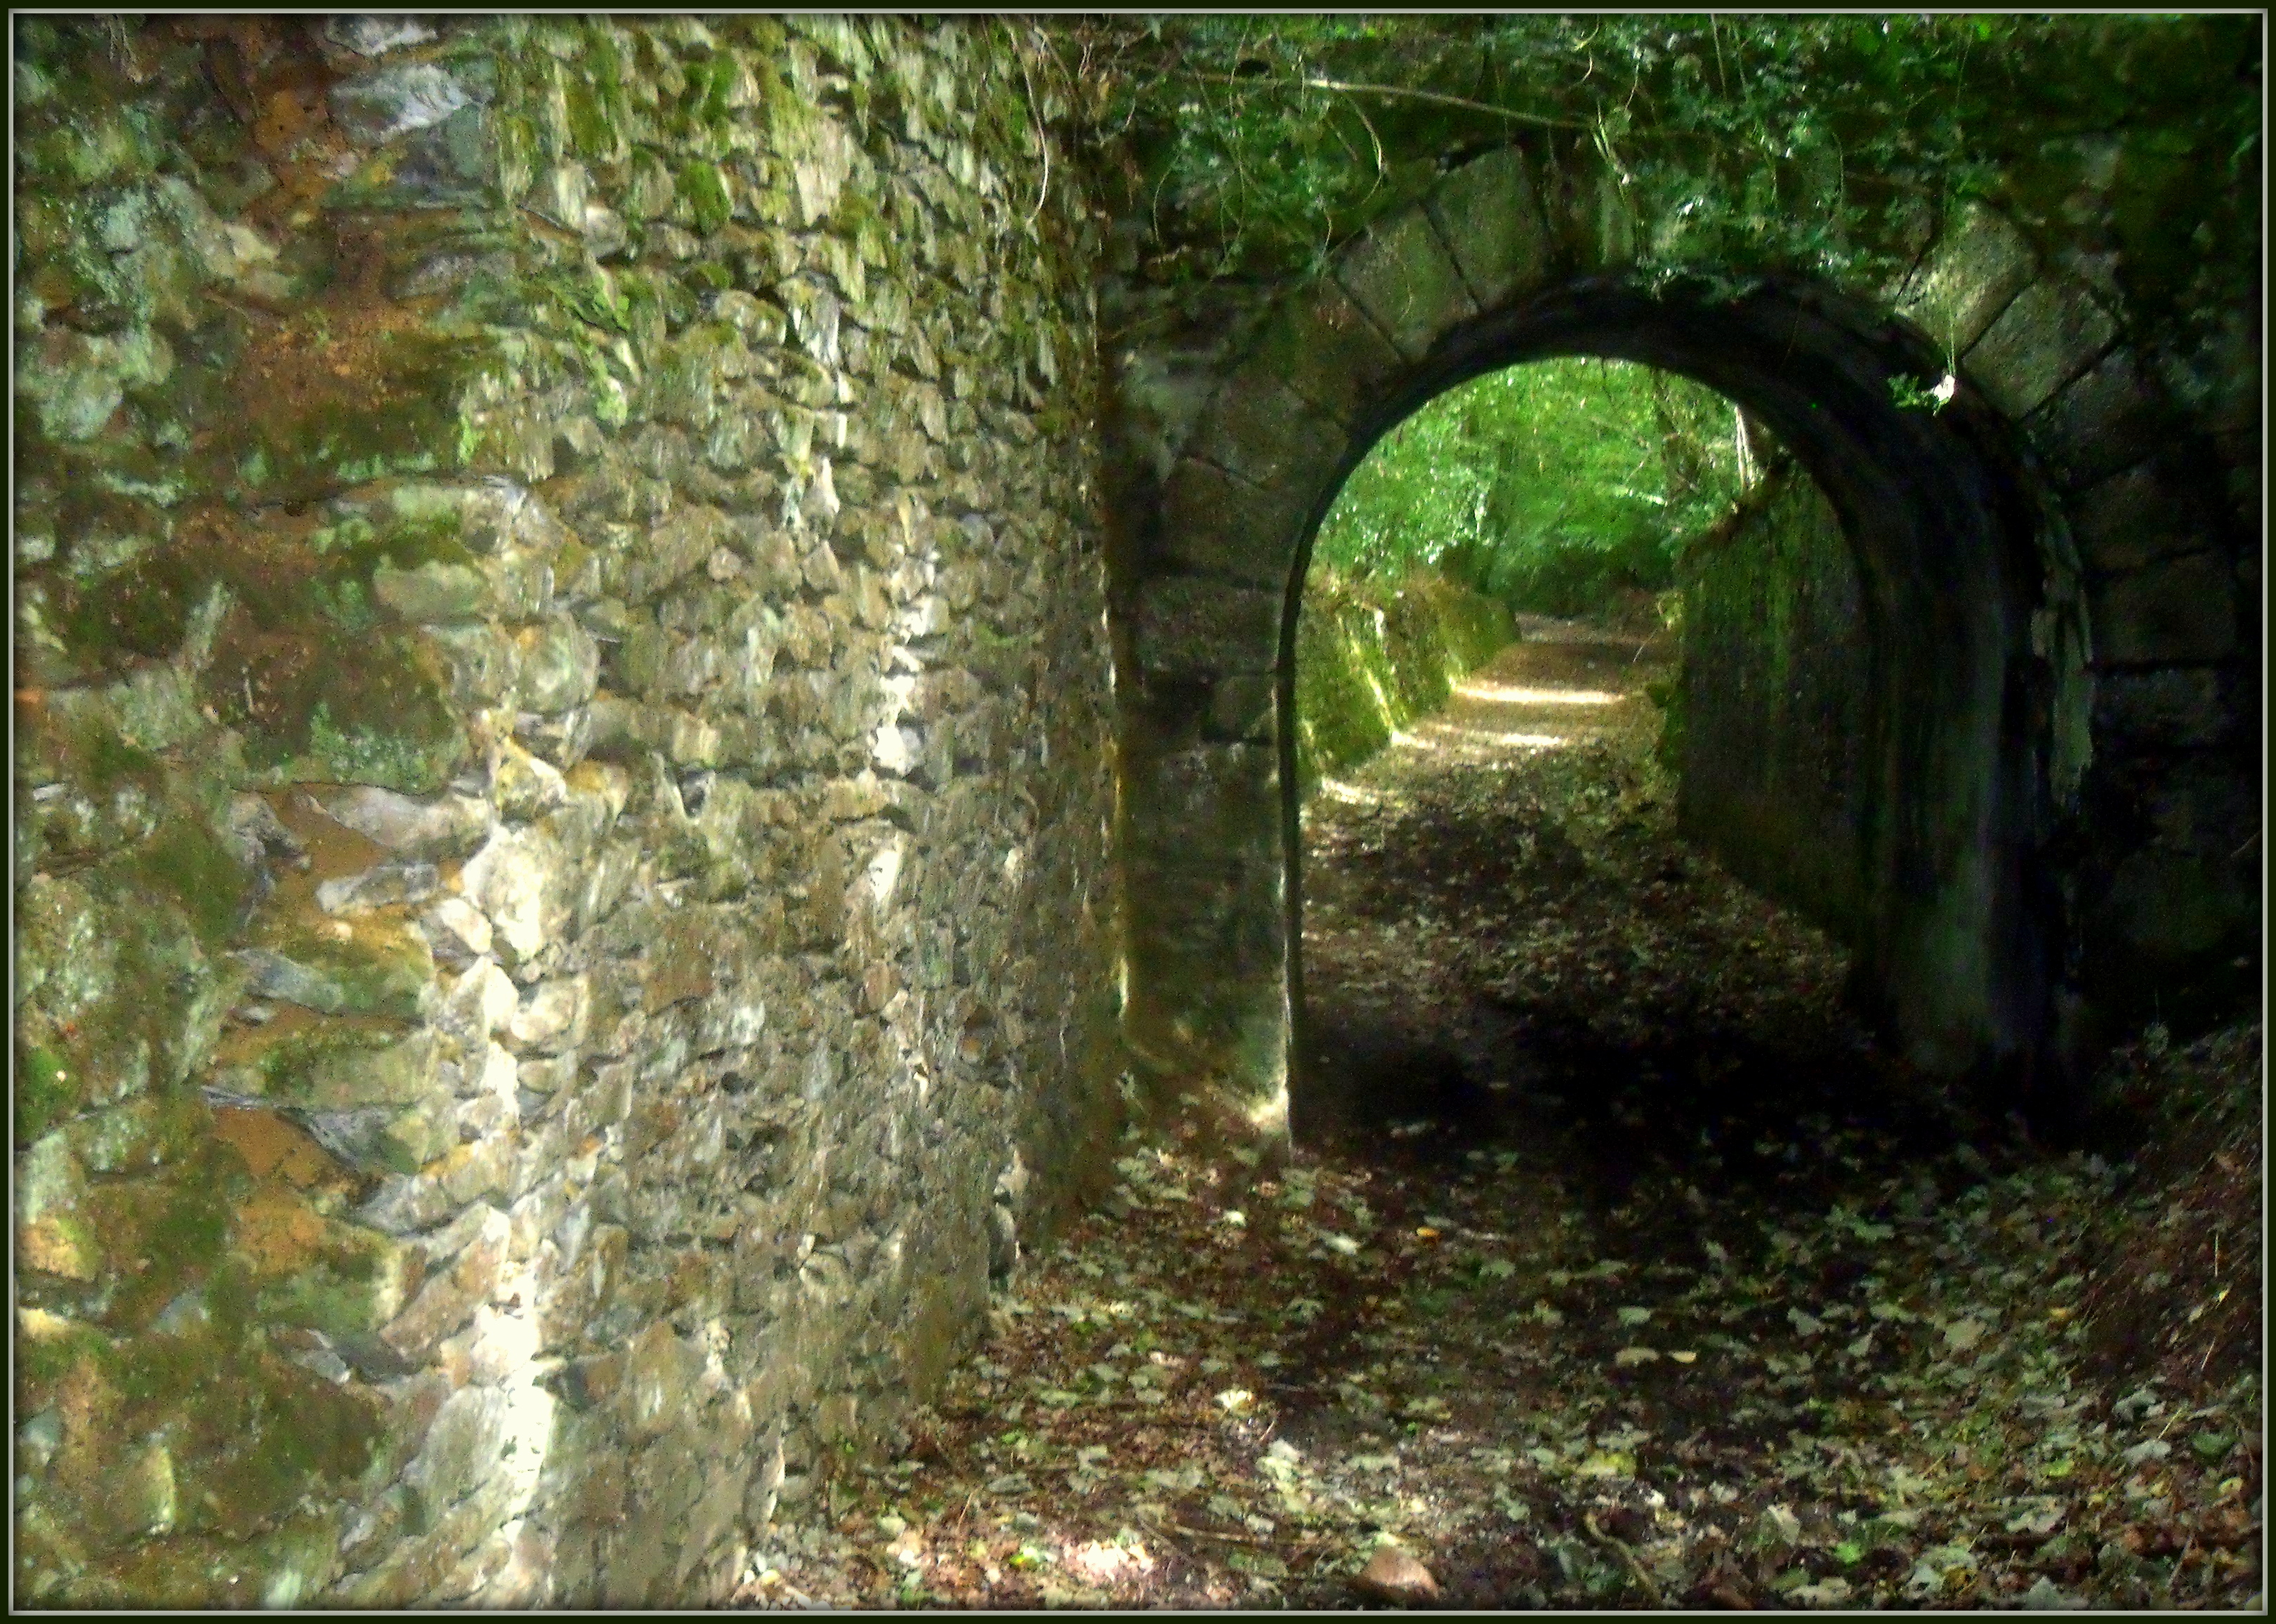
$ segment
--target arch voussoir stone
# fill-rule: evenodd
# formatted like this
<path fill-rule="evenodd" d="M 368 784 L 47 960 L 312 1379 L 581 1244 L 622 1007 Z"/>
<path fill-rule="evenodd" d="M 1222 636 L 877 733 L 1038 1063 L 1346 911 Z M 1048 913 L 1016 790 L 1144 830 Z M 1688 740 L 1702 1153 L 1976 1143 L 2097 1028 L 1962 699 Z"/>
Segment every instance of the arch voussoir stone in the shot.
<path fill-rule="evenodd" d="M 1422 359 L 1443 333 L 1479 314 L 1460 271 L 1425 209 L 1418 205 L 1400 211 L 1346 248 L 1334 267 L 1337 280 L 1378 327 L 1402 357 L 1411 361 Z"/>
<path fill-rule="evenodd" d="M 2033 277 L 2036 260 L 2022 232 L 2005 216 L 1981 204 L 1970 204 L 1940 239 L 1900 293 L 1895 308 L 1955 356 L 1966 353 Z"/>
<path fill-rule="evenodd" d="M 1493 308 L 1529 292 L 1546 279 L 1551 261 L 1551 239 L 1523 150 L 1512 146 L 1479 157 L 1451 174 L 1424 204 L 1475 301 L 1483 308 Z"/>
<path fill-rule="evenodd" d="M 1331 476 L 1345 453 L 1349 440 L 1345 426 L 1298 396 L 1268 364 L 1253 363 L 1230 379 L 1217 397 L 1191 452 L 1259 485 L 1312 486 Z"/>
<path fill-rule="evenodd" d="M 2009 417 L 2022 420 L 2086 370 L 2107 351 L 2117 337 L 2117 323 L 2083 286 L 2042 280 L 2022 290 L 1966 354 L 1968 376 Z"/>
<path fill-rule="evenodd" d="M 1324 414 L 1347 427 L 1362 420 L 1381 384 L 1401 371 L 1405 361 L 1374 321 L 1332 277 L 1323 277 L 1290 300 L 1280 317 L 1268 327 L 1251 359 L 1252 364 L 1268 370 L 1289 389 Z"/>
<path fill-rule="evenodd" d="M 1301 484 L 1261 485 L 1209 462 L 1184 457 L 1173 467 L 1164 489 L 1161 553 L 1174 570 L 1223 577 L 1239 583 L 1279 590 L 1285 584 L 1309 510 Z"/>

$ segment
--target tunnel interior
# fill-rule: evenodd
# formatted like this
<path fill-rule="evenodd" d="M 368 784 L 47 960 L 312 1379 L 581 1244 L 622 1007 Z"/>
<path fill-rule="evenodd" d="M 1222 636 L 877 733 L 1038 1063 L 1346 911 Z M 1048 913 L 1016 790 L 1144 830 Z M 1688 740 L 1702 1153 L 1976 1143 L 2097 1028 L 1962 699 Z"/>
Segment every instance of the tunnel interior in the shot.
<path fill-rule="evenodd" d="M 2066 729 L 2084 705 L 2084 643 L 2059 525 L 2000 415 L 1957 379 L 1931 337 L 1806 285 L 1760 285 L 1735 296 L 1703 282 L 1647 292 L 1608 279 L 1572 283 L 1450 331 L 1351 436 L 1352 453 L 1317 499 L 1288 585 L 1278 674 L 1292 1043 L 1289 1099 L 1297 1127 L 1321 1111 L 1307 1091 L 1349 1091 L 1355 1068 L 1422 1091 L 1456 1119 L 1483 1105 L 1475 1081 L 1451 1054 L 1367 1052 L 1373 1043 L 1309 999 L 1303 960 L 1305 885 L 1294 686 L 1296 640 L 1313 543 L 1344 482 L 1385 433 L 1444 391 L 1503 367 L 1574 355 L 1642 363 L 1707 385 L 1769 429 L 1831 506 L 1855 567 L 1865 678 L 1856 705 L 1857 826 L 1841 831 L 1856 869 L 1843 907 L 1812 907 L 1780 883 L 1792 853 L 1742 831 L 1717 854 L 1771 895 L 1795 900 L 1847 950 L 1847 1004 L 1906 1063 L 2061 1128 L 2077 1104 L 2060 1032 L 2068 926 L 2045 854 L 2059 833 L 2082 763 L 2065 758 Z M 1318 1055 L 1343 1053 L 1334 1085 L 1307 1076 Z"/>

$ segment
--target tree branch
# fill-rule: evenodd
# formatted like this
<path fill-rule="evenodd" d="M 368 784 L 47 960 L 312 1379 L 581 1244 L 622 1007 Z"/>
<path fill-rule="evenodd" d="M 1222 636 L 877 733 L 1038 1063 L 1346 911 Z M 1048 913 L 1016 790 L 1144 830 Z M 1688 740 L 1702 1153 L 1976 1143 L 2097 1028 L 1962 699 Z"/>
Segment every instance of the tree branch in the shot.
<path fill-rule="evenodd" d="M 1271 80 L 1187 69 L 1172 71 L 1178 75 L 1208 82 L 1233 85 L 1248 88 L 1298 87 L 1420 102 L 1474 111 L 1539 127 L 1583 131 L 1589 126 L 1577 122 L 1520 112 L 1455 95 L 1401 87 L 1338 80 L 1308 76 L 1295 80 Z"/>

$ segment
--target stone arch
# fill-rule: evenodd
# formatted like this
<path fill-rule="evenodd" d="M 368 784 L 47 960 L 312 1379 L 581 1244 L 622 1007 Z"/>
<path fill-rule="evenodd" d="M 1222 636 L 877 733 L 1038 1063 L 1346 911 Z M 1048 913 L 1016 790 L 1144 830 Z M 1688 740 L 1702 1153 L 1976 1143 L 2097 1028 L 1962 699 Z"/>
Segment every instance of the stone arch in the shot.
<path fill-rule="evenodd" d="M 1293 1014 L 1300 998 L 1291 717 L 1294 616 L 1311 536 L 1345 476 L 1383 432 L 1437 392 L 1497 367 L 1557 354 L 1593 353 L 1658 364 L 1714 386 L 1775 429 L 1829 497 L 1856 552 L 1871 609 L 1873 761 L 1881 815 L 1868 845 L 1875 907 L 1862 939 L 1861 988 L 1912 1058 L 1945 1074 L 2004 1073 L 2028 1089 L 2059 1091 L 2076 960 L 2076 860 L 2055 857 L 2092 748 L 2093 681 L 2086 586 L 2068 516 L 2105 549 L 2159 550 L 2153 531 L 2176 522 L 2132 497 L 2133 521 L 2113 527 L 2105 488 L 2130 477 L 2178 498 L 2188 477 L 2144 457 L 2171 418 L 2096 292 L 2040 266 L 2018 231 L 1981 205 L 1961 213 L 1896 288 L 1870 301 L 1800 281 L 1674 277 L 1649 291 L 1624 272 L 1638 228 L 1584 162 L 1511 146 L 1470 162 L 1342 249 L 1326 277 L 1290 294 L 1230 368 L 1178 444 L 1143 513 L 1120 604 L 1135 694 L 1126 695 L 1124 848 L 1131 882 L 1129 1032 L 1142 1054 L 1223 1087 L 1229 1104 L 1269 1134 L 1284 1125 Z M 2174 657 L 2153 614 L 2125 613 L 2103 632 L 2138 663 Z M 1950 365 L 1961 380 L 1956 398 L 1935 414 L 1895 405 L 1892 376 L 1938 377 Z"/>

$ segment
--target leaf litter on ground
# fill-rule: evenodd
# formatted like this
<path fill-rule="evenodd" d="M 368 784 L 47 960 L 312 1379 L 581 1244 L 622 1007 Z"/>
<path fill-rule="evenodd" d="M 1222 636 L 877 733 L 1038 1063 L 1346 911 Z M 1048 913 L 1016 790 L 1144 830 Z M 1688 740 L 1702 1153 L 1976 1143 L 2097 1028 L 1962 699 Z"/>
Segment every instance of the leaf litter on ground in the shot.
<path fill-rule="evenodd" d="M 1365 801 L 1317 801 L 1308 813 L 1307 980 L 1321 1043 L 1295 1158 L 1278 1170 L 1209 1162 L 1179 1137 L 1131 1131 L 1111 1193 L 997 1300 L 984 1347 L 903 1424 L 891 1460 L 849 1468 L 766 1530 L 737 1604 L 797 1607 L 1351 1606 L 1415 1560 L 1445 1606 L 2258 1607 L 2261 1590 L 2260 1027 L 2243 1022 L 2183 1048 L 2155 1030 L 2115 1057 L 2104 1091 L 2133 1113 L 2138 1154 L 2055 1153 L 1956 1105 L 1876 1051 L 1840 1007 L 1840 953 L 1677 841 L 1643 704 L 1631 698 L 1556 750 L 1477 745 L 1513 719 L 1457 706 L 1362 770 Z M 1655 670 L 1629 646 L 1566 633 L 1518 645 L 1484 674 L 1519 686 L 1639 687 Z"/>

